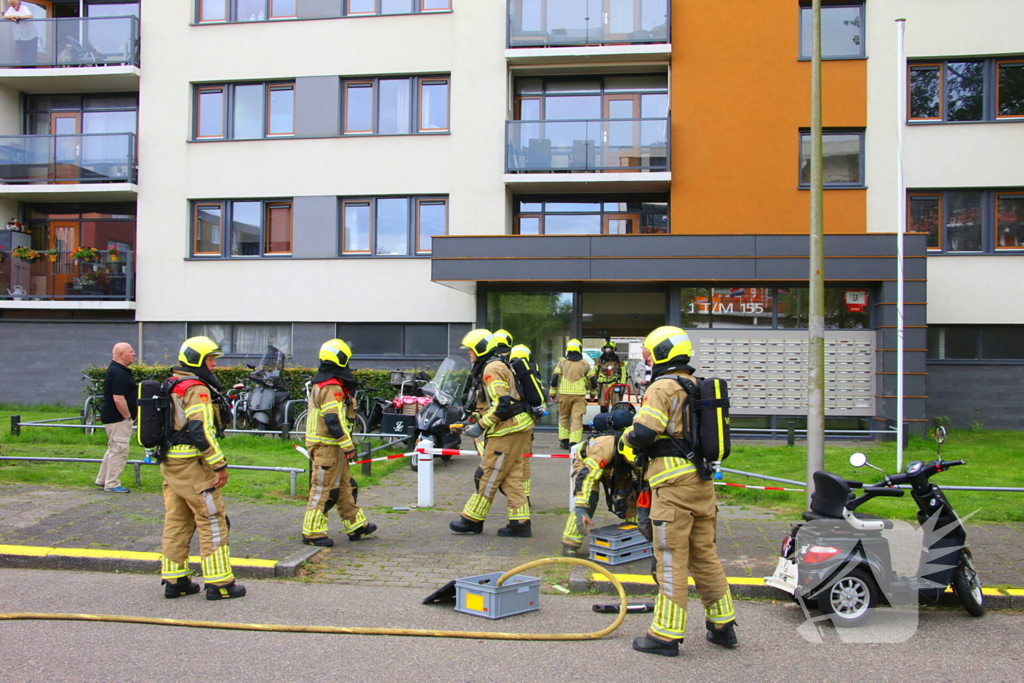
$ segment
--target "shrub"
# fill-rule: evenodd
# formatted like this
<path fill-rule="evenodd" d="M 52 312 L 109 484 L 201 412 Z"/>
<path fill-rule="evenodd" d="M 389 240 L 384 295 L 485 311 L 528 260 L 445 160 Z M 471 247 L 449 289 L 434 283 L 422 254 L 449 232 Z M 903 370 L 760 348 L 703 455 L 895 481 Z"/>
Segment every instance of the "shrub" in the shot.
<path fill-rule="evenodd" d="M 384 398 L 392 398 L 398 390 L 390 384 L 391 370 L 358 369 L 353 371 L 355 376 L 365 387 L 379 390 Z M 305 397 L 304 384 L 316 373 L 316 369 L 303 367 L 284 368 L 280 378 L 295 400 Z M 136 382 L 149 379 L 163 381 L 171 375 L 172 366 L 159 364 L 148 364 L 140 362 L 131 366 L 132 374 Z M 252 370 L 244 366 L 217 367 L 213 372 L 223 388 L 227 389 L 237 383 L 245 383 Z M 94 379 L 103 380 L 106 367 L 93 367 L 83 369 L 83 373 Z"/>

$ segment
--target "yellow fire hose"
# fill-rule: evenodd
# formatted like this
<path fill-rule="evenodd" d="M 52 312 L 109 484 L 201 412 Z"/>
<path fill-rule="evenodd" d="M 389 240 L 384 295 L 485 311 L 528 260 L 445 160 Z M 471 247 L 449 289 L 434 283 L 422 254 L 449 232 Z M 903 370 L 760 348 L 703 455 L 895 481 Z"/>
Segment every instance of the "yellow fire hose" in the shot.
<path fill-rule="evenodd" d="M 599 639 L 612 633 L 621 625 L 627 613 L 627 597 L 621 584 L 615 576 L 603 567 L 589 561 L 570 557 L 559 557 L 536 560 L 519 566 L 503 574 L 497 581 L 497 586 L 501 586 L 509 578 L 534 567 L 550 564 L 578 564 L 597 571 L 609 578 L 618 593 L 620 600 L 619 614 L 611 625 L 598 631 L 587 633 L 522 634 L 501 632 L 452 631 L 417 629 L 316 626 L 256 624 L 127 616 L 65 613 L 0 613 L 0 620 L 56 620 L 129 623 L 217 629 L 276 632 L 411 636 L 480 639 L 547 641 L 574 641 Z"/>

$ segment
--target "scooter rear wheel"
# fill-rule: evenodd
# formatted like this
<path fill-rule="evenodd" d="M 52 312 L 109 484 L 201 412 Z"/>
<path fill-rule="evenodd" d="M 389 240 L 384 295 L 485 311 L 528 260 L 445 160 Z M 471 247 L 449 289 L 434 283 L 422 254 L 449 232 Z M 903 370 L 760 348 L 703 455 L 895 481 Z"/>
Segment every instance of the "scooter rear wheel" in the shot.
<path fill-rule="evenodd" d="M 817 596 L 819 607 L 824 615 L 831 616 L 832 623 L 838 628 L 850 628 L 860 626 L 871 618 L 878 599 L 878 588 L 868 572 L 861 568 L 857 568 L 832 583 Z"/>
<path fill-rule="evenodd" d="M 981 588 L 982 584 L 974 567 L 972 558 L 969 550 L 964 548 L 960 555 L 959 561 L 953 577 L 953 587 L 959 601 L 964 608 L 971 616 L 980 617 L 986 613 L 983 603 L 984 599 Z"/>

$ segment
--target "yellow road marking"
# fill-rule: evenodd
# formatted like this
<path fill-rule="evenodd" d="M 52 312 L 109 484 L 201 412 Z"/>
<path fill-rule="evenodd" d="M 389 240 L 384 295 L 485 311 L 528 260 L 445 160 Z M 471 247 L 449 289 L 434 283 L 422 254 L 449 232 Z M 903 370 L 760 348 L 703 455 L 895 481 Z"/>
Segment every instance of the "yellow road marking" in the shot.
<path fill-rule="evenodd" d="M 56 548 L 10 545 L 0 545 L 0 554 L 35 557 L 51 556 L 131 560 L 140 561 L 160 561 L 161 553 L 148 552 L 91 549 L 81 548 Z M 231 558 L 232 566 L 239 567 L 274 567 L 279 561 L 243 558 Z M 202 559 L 197 556 L 190 556 L 189 561 L 193 563 L 199 563 Z"/>
<path fill-rule="evenodd" d="M 620 582 L 655 586 L 656 582 L 651 575 L 621 574 L 614 574 Z M 727 582 L 732 585 L 761 586 L 765 585 L 763 578 L 749 577 L 727 577 Z M 982 595 L 995 596 L 1004 596 L 1004 590 L 993 588 L 982 587 Z M 1013 596 L 1024 596 L 1024 589 L 1018 588 L 1005 589 L 1005 594 Z M 610 582 L 608 578 L 601 574 L 595 573 L 591 575 L 591 581 Z M 692 577 L 688 577 L 688 585 L 695 586 L 694 581 Z M 947 588 L 945 592 L 951 592 L 951 588 Z"/>

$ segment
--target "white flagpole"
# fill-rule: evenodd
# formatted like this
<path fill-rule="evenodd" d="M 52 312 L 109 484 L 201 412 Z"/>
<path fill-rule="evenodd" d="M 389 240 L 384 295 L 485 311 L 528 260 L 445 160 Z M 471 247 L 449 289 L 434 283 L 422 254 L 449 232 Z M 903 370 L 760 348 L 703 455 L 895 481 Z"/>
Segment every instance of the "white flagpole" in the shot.
<path fill-rule="evenodd" d="M 897 27 L 897 118 L 897 255 L 897 360 L 896 369 L 897 375 L 896 390 L 897 394 L 896 437 L 896 469 L 901 473 L 903 466 L 904 400 L 904 238 L 906 218 L 906 194 L 903 164 L 903 137 L 906 118 L 905 108 L 907 100 L 906 81 L 907 66 L 905 56 L 904 39 L 906 18 L 896 19 Z"/>

